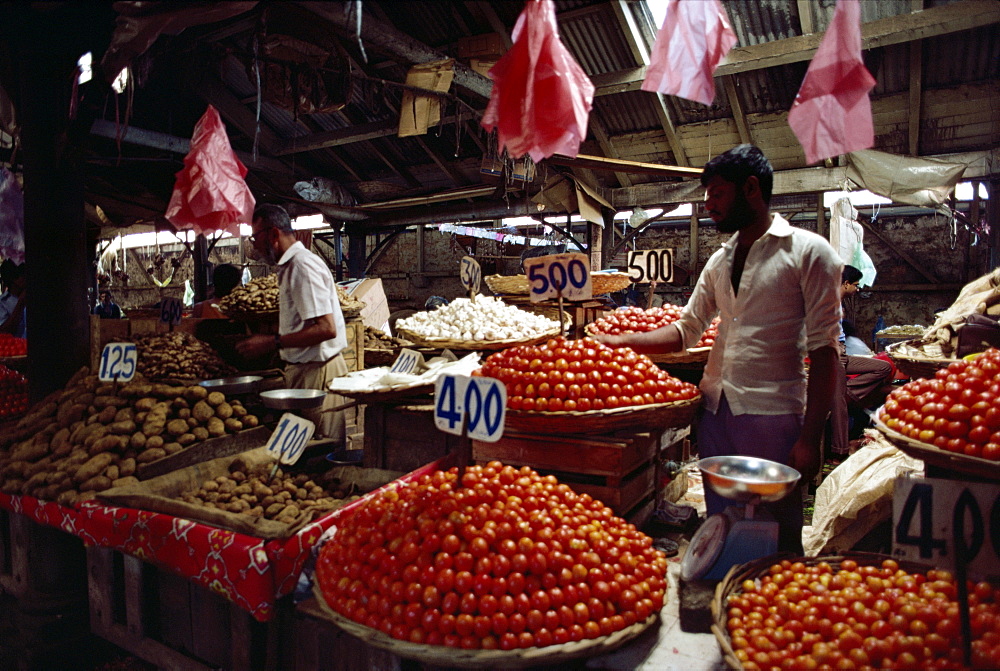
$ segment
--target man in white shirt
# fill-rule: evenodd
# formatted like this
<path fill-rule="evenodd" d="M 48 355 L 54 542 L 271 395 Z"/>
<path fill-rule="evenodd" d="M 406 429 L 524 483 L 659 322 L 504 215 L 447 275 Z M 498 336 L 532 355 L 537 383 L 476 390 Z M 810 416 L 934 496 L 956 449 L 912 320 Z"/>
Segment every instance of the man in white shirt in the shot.
<path fill-rule="evenodd" d="M 609 346 L 627 345 L 641 352 L 673 352 L 694 344 L 716 315 L 720 317 L 719 332 L 701 380 L 705 411 L 697 432 L 699 456 L 741 455 L 761 457 L 793 466 L 801 473 L 803 484 L 818 473 L 824 425 L 836 386 L 836 376 L 841 374 L 837 339 L 841 313 L 839 289 L 842 262 L 824 238 L 793 226 L 769 209 L 773 178 L 771 164 L 757 147 L 742 144 L 707 163 L 701 179 L 706 189 L 705 208 L 722 233 L 735 233 L 709 260 L 679 321 L 648 333 L 600 337 Z M 779 549 L 801 553 L 802 501 L 794 493 L 767 507 L 779 522 Z M 708 514 L 721 513 L 728 501 L 706 489 Z M 804 361 L 807 354 L 810 360 L 808 387 Z"/>
<path fill-rule="evenodd" d="M 252 358 L 277 350 L 285 363 L 285 380 L 289 387 L 327 390 L 332 379 L 347 374 L 348 368 L 341 354 L 347 345 L 345 324 L 332 274 L 324 262 L 296 239 L 287 212 L 278 205 L 261 205 L 254 212 L 251 241 L 260 259 L 278 265 L 279 300 L 279 335 L 254 335 L 236 345 L 241 355 Z M 321 412 L 337 404 L 337 397 L 329 393 L 323 407 L 315 411 L 301 411 L 301 416 L 317 424 L 316 436 L 344 440 L 344 418 L 342 412 Z"/>

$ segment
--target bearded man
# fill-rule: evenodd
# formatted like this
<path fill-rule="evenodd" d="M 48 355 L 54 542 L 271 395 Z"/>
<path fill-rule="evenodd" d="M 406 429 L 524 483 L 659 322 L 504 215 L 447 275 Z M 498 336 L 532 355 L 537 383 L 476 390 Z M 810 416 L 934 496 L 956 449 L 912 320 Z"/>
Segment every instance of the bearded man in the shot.
<path fill-rule="evenodd" d="M 768 160 L 756 146 L 740 145 L 706 163 L 701 180 L 706 189 L 705 208 L 721 232 L 734 234 L 709 258 L 680 320 L 651 332 L 598 338 L 610 346 L 628 346 L 642 353 L 672 352 L 694 345 L 716 315 L 720 316 L 719 334 L 710 353 L 701 383 L 705 411 L 696 431 L 699 457 L 739 455 L 764 458 L 791 466 L 801 472 L 803 485 L 815 476 L 820 466 L 824 424 L 831 407 L 839 369 L 840 284 L 842 261 L 827 241 L 817 234 L 795 227 L 769 209 L 774 173 Z M 802 554 L 802 496 L 789 495 L 781 501 L 764 505 L 779 523 L 779 549 Z M 727 500 L 705 488 L 708 514 L 722 513 Z M 807 355 L 810 361 L 808 383 L 804 361 Z"/>

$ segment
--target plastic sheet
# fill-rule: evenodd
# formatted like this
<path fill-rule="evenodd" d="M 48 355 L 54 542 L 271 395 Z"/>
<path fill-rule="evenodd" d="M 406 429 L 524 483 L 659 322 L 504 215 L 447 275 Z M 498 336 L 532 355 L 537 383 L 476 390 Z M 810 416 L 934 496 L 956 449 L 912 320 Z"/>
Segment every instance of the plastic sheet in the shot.
<path fill-rule="evenodd" d="M 235 156 L 218 112 L 210 105 L 195 127 L 189 152 L 184 160 L 185 167 L 177 173 L 175 185 L 165 216 L 178 230 L 193 229 L 197 233 L 220 230 L 239 236 L 239 223 L 251 223 L 255 200 L 244 180 L 248 170 Z"/>
<path fill-rule="evenodd" d="M 834 16 L 811 63 L 788 116 L 788 122 L 805 151 L 806 163 L 811 164 L 823 159 L 871 147 L 874 143 L 874 129 L 869 92 L 877 83 L 864 65 L 861 51 L 860 8 L 858 0 L 838 0 Z"/>
<path fill-rule="evenodd" d="M 664 22 L 657 34 L 647 71 L 642 86 L 642 90 L 678 96 L 710 106 L 715 98 L 714 72 L 724 57 L 737 41 L 737 37 L 731 27 L 725 10 L 718 0 L 669 0 L 666 10 Z"/>
<path fill-rule="evenodd" d="M 14 175 L 6 168 L 0 168 L 0 257 L 8 258 L 19 265 L 24 262 L 24 215 L 23 194 L 20 186 Z"/>
<path fill-rule="evenodd" d="M 874 150 L 854 151 L 848 155 L 847 177 L 863 188 L 894 201 L 924 207 L 938 207 L 945 203 L 965 171 L 966 165 L 945 162 L 940 160 L 905 157 Z"/>
<path fill-rule="evenodd" d="M 481 125 L 489 131 L 498 128 L 498 143 L 514 159 L 527 153 L 536 162 L 557 153 L 575 157 L 584 138 L 595 89 L 588 77 L 559 39 L 553 0 L 529 0 L 518 19 L 512 34 L 513 46 L 488 73 L 495 83 Z"/>

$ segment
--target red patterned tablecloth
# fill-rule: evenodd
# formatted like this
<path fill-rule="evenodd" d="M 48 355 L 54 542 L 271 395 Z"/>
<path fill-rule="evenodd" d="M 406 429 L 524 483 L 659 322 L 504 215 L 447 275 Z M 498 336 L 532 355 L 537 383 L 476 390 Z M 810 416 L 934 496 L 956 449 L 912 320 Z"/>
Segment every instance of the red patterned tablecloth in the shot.
<path fill-rule="evenodd" d="M 312 548 L 327 529 L 334 525 L 340 516 L 363 504 L 366 499 L 387 488 L 394 487 L 439 467 L 440 461 L 421 468 L 310 524 L 286 540 L 266 540 L 165 514 L 106 505 L 96 501 L 87 501 L 76 509 L 26 496 L 13 496 L 0 493 L 0 507 L 79 537 L 88 546 L 106 547 L 131 555 L 200 584 L 228 599 L 262 622 L 272 619 L 276 600 L 292 592 Z"/>

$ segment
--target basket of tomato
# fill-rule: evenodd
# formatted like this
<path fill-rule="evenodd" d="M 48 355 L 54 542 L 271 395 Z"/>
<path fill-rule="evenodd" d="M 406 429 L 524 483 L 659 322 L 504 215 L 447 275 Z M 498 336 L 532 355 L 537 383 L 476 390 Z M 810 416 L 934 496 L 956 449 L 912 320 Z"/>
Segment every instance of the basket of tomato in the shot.
<path fill-rule="evenodd" d="M 717 587 L 712 604 L 713 630 L 728 665 L 734 669 L 806 669 L 829 668 L 964 669 L 956 584 L 952 573 L 869 553 L 848 553 L 838 556 L 780 558 L 773 555 L 735 567 Z M 1000 590 L 983 581 L 970 586 L 973 668 L 1000 668 Z"/>
<path fill-rule="evenodd" d="M 484 466 L 469 466 L 460 476 L 457 469 L 433 471 L 374 496 L 339 523 L 336 533 L 319 551 L 314 592 L 329 620 L 367 643 L 407 658 L 449 667 L 506 668 L 553 663 L 608 652 L 630 640 L 654 623 L 666 599 L 666 558 L 652 546 L 652 539 L 612 513 L 605 505 L 533 470 L 491 462 Z"/>
<path fill-rule="evenodd" d="M 26 339 L 16 337 L 8 333 L 0 334 L 0 359 L 18 358 L 27 356 L 27 343 Z"/>
<path fill-rule="evenodd" d="M 560 336 L 539 345 L 515 347 L 490 355 L 476 374 L 497 379 L 505 385 L 507 393 L 506 429 L 538 433 L 576 434 L 601 433 L 627 428 L 660 430 L 689 425 L 702 398 L 696 385 L 682 381 L 661 370 L 647 357 L 627 348 L 612 348 L 591 338 L 569 340 Z"/>
<path fill-rule="evenodd" d="M 1000 350 L 992 348 L 971 360 L 959 360 L 937 370 L 933 377 L 914 380 L 891 392 L 876 416 L 876 425 L 892 443 L 912 456 L 943 467 L 976 475 L 1000 478 Z"/>
<path fill-rule="evenodd" d="M 25 375 L 0 364 L 0 422 L 19 417 L 26 412 L 29 404 L 28 395 L 28 382 Z"/>
<path fill-rule="evenodd" d="M 613 335 L 649 332 L 675 322 L 680 318 L 683 308 L 672 303 L 644 310 L 633 306 L 620 308 L 586 326 L 585 331 L 590 335 Z M 715 318 L 694 347 L 680 352 L 648 355 L 654 363 L 704 363 L 717 336 L 719 319 Z"/>

